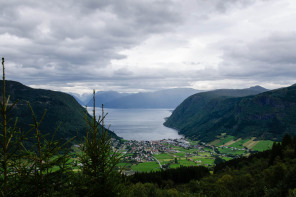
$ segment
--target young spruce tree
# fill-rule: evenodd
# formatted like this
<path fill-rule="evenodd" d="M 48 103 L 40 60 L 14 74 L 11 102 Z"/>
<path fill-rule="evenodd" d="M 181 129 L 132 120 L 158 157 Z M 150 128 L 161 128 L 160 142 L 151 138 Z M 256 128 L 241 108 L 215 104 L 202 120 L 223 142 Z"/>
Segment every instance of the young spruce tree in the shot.
<path fill-rule="evenodd" d="M 86 124 L 86 134 L 82 142 L 81 147 L 81 153 L 80 157 L 82 176 L 84 179 L 84 184 L 82 189 L 80 186 L 80 192 L 82 192 L 87 196 L 120 196 L 122 191 L 122 181 L 120 172 L 116 171 L 116 166 L 119 162 L 121 158 L 119 153 L 115 150 L 112 149 L 112 142 L 111 137 L 108 131 L 105 127 L 104 122 L 106 115 L 104 114 L 103 105 L 102 106 L 102 112 L 97 121 L 95 111 L 95 90 L 93 93 L 93 116 L 91 120 L 87 117 L 87 111 L 85 116 Z"/>
<path fill-rule="evenodd" d="M 11 123 L 13 120 L 9 115 L 13 107 L 16 105 L 17 101 L 10 103 L 9 96 L 6 99 L 5 84 L 5 67 L 4 65 L 5 61 L 2 57 L 3 76 L 2 93 L 2 101 L 0 100 L 1 121 L 0 126 L 0 196 L 4 196 L 4 197 L 13 195 L 15 189 L 19 186 L 16 180 L 18 176 L 15 167 L 17 163 L 17 156 L 19 152 L 22 145 L 22 136 L 20 131 L 16 129 L 17 118 L 12 125 Z"/>
<path fill-rule="evenodd" d="M 32 129 L 31 129 L 33 134 L 32 138 L 33 146 L 28 150 L 26 150 L 26 159 L 27 163 L 31 164 L 30 170 L 30 175 L 24 183 L 25 188 L 20 193 L 26 193 L 27 196 L 64 196 L 68 194 L 64 192 L 66 192 L 70 186 L 70 181 L 72 177 L 72 169 L 70 163 L 70 151 L 68 145 L 73 139 L 73 138 L 66 142 L 67 143 L 62 144 L 60 140 L 55 140 L 55 135 L 58 130 L 58 128 L 50 135 L 46 135 L 42 134 L 39 128 L 46 114 L 46 109 L 42 117 L 38 122 L 32 107 L 29 102 L 28 105 L 31 111 L 33 120 Z"/>
<path fill-rule="evenodd" d="M 3 90 L 2 101 L 0 101 L 1 120 L 0 127 L 0 196 L 8 197 L 15 196 L 67 196 L 65 192 L 70 186 L 70 180 L 72 172 L 71 166 L 68 165 L 70 157 L 67 145 L 70 141 L 62 145 L 60 141 L 53 139 L 57 130 L 51 135 L 43 135 L 40 131 L 39 127 L 45 115 L 38 121 L 29 102 L 28 105 L 31 110 L 33 119 L 32 130 L 25 132 L 16 129 L 17 118 L 13 124 L 11 124 L 12 119 L 8 116 L 17 102 L 11 103 L 9 101 L 9 95 L 6 99 L 5 88 L 5 77 L 4 58 L 2 58 L 3 72 Z"/>

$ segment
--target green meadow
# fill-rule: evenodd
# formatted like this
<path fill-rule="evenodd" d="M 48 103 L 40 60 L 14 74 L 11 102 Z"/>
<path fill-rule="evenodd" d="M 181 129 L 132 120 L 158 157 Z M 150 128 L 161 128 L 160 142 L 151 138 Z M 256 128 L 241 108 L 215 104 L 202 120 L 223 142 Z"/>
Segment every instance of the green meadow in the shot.
<path fill-rule="evenodd" d="M 261 141 L 258 143 L 253 147 L 252 146 L 252 150 L 257 151 L 263 151 L 269 149 L 271 149 L 274 142 L 269 140 L 263 140 L 265 141 Z"/>
<path fill-rule="evenodd" d="M 156 162 L 147 162 L 143 163 L 139 163 L 135 165 L 132 165 L 131 169 L 138 172 L 145 172 L 156 171 L 160 170 L 160 167 L 158 163 Z"/>
<path fill-rule="evenodd" d="M 266 140 L 262 141 L 256 141 L 256 137 L 250 138 L 242 139 L 240 138 L 235 140 L 234 136 L 230 136 L 225 134 L 226 135 L 221 135 L 218 139 L 208 144 L 214 147 L 207 146 L 203 146 L 202 150 L 195 148 L 185 148 L 169 144 L 165 144 L 173 151 L 166 153 L 153 154 L 153 157 L 157 159 L 163 167 L 170 168 L 176 168 L 182 166 L 196 166 L 200 165 L 211 166 L 215 165 L 214 162 L 216 157 L 218 156 L 224 160 L 227 161 L 231 160 L 233 157 L 238 156 L 248 155 L 249 153 L 248 149 L 254 151 L 261 151 L 269 149 L 272 147 L 273 141 Z M 147 172 L 161 170 L 159 165 L 156 161 L 150 162 L 139 163 L 137 164 L 121 163 L 117 165 L 118 167 L 130 169 L 134 171 L 141 172 Z M 196 145 L 199 143 L 194 141 L 189 140 L 190 145 Z M 133 155 L 129 153 L 125 155 Z"/>

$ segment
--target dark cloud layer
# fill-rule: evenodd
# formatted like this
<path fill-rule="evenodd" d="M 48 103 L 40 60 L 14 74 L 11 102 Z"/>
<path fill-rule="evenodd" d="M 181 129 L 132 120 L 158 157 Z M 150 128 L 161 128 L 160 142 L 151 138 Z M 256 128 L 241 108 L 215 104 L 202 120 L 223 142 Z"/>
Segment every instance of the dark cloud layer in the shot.
<path fill-rule="evenodd" d="M 149 90 L 176 87 L 220 87 L 219 84 L 227 83 L 240 85 L 253 83 L 278 84 L 286 85 L 295 81 L 295 74 L 296 28 L 292 20 L 296 15 L 294 11 L 296 7 L 295 3 L 288 0 L 277 1 L 273 0 L 214 0 L 210 1 L 200 0 L 190 0 L 186 1 L 176 0 L 93 0 L 77 1 L 73 0 L 57 1 L 14 0 L 0 1 L 0 55 L 6 58 L 7 72 L 7 77 L 33 86 L 73 92 L 80 92 L 87 88 L 126 91 Z"/>
<path fill-rule="evenodd" d="M 11 62 L 25 70 L 33 77 L 42 78 L 43 75 L 45 82 L 49 77 L 53 81 L 66 79 L 70 81 L 76 81 L 78 75 L 80 80 L 95 77 L 93 70 L 107 66 L 112 59 L 121 59 L 126 56 L 117 53 L 121 50 L 133 47 L 140 43 L 152 34 L 169 31 L 174 26 L 182 20 L 169 1 L 144 2 L 136 1 L 82 1 L 78 3 L 74 1 L 8 1 L 1 6 L 0 14 L 2 13 L 0 22 L 2 39 L 6 41 L 1 48 L 1 54 L 7 58 L 7 62 Z M 26 76 L 19 77 L 17 71 L 13 77 L 22 79 Z"/>

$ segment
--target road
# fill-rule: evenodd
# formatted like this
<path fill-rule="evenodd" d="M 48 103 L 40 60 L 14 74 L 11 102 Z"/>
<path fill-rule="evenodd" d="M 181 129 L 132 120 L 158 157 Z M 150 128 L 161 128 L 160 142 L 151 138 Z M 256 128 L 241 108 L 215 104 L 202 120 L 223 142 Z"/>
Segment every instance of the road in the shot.
<path fill-rule="evenodd" d="M 153 156 L 152 156 L 156 161 L 156 163 L 157 161 L 159 165 L 162 170 L 162 166 L 160 162 Z"/>

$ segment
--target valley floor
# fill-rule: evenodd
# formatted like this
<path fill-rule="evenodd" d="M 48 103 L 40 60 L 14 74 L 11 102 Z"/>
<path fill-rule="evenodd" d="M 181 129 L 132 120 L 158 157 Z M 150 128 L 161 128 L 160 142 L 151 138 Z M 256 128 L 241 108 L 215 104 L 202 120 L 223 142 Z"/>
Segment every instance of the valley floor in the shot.
<path fill-rule="evenodd" d="M 126 175 L 130 175 L 136 172 L 144 172 L 157 171 L 161 169 L 177 168 L 183 166 L 202 166 L 213 167 L 218 163 L 216 162 L 226 161 L 243 156 L 249 155 L 250 153 L 269 149 L 272 147 L 273 141 L 258 141 L 254 138 L 242 139 L 236 139 L 232 136 L 222 134 L 215 141 L 208 143 L 186 139 L 168 139 L 153 141 L 146 141 L 124 140 L 121 141 L 113 140 L 113 147 L 117 149 L 122 155 L 121 163 L 118 164 L 118 168 L 123 170 Z"/>

